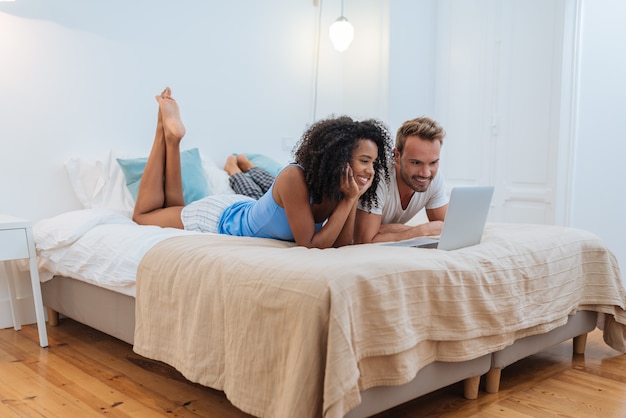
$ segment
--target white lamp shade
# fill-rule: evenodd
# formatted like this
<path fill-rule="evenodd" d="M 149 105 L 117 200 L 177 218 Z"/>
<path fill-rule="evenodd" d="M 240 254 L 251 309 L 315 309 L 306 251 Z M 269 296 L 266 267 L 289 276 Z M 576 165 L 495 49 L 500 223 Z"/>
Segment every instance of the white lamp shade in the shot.
<path fill-rule="evenodd" d="M 329 36 L 332 43 L 336 50 L 343 52 L 348 48 L 352 41 L 354 37 L 354 29 L 352 25 L 346 18 L 342 16 L 335 21 L 329 28 Z"/>

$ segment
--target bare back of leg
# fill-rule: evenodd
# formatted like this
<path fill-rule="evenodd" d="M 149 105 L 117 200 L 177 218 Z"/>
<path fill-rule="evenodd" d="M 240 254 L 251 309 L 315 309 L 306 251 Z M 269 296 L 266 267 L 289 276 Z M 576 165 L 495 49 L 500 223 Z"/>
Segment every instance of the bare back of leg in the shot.
<path fill-rule="evenodd" d="M 140 183 L 133 216 L 133 220 L 140 224 L 167 227 L 184 228 L 180 216 L 184 203 L 182 184 L 182 176 L 180 162 L 180 143 L 185 133 L 185 129 L 181 119 L 177 103 L 171 96 L 169 87 L 156 97 L 159 106 L 158 119 L 154 142 Z"/>

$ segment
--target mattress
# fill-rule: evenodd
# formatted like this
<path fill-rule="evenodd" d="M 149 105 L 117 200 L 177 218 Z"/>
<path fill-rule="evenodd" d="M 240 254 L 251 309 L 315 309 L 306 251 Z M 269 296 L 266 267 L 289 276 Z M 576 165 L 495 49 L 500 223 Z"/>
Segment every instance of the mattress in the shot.
<path fill-rule="evenodd" d="M 34 224 L 33 233 L 37 251 L 41 282 L 46 282 L 56 275 L 65 276 L 130 296 L 135 296 L 135 288 L 137 268 L 145 253 L 157 243 L 173 236 L 194 235 L 199 233 L 172 228 L 162 228 L 155 226 L 140 226 L 120 212 L 108 209 L 84 209 L 69 212 L 50 218 L 44 219 Z"/>

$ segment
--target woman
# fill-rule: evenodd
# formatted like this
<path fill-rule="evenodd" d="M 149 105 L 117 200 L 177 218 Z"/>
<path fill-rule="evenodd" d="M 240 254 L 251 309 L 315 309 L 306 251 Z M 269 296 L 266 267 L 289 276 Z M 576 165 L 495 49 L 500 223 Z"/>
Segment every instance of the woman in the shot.
<path fill-rule="evenodd" d="M 297 163 L 289 165 L 281 171 L 268 191 L 258 200 L 239 195 L 210 196 L 184 206 L 179 144 L 185 133 L 177 104 L 171 96 L 171 90 L 167 88 L 156 98 L 159 104 L 159 113 L 155 140 L 144 171 L 137 196 L 133 218 L 137 223 L 233 235 L 262 237 L 294 241 L 298 245 L 310 248 L 325 248 L 342 246 L 353 243 L 354 218 L 359 197 L 365 205 L 372 205 L 376 198 L 374 192 L 381 176 L 389 177 L 387 159 L 391 150 L 389 134 L 382 124 L 375 121 L 356 122 L 347 117 L 329 119 L 314 123 L 304 134 L 295 155 Z"/>

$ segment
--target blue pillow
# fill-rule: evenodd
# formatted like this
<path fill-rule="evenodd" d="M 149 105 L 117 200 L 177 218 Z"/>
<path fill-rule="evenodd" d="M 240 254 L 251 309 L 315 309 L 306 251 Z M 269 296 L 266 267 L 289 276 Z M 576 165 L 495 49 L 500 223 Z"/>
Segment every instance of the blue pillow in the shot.
<path fill-rule="evenodd" d="M 203 168 L 201 158 L 197 148 L 194 148 L 181 152 L 181 164 L 183 191 L 185 205 L 209 195 L 209 190 L 208 185 Z M 147 158 L 142 158 L 126 159 L 116 158 L 123 172 L 126 180 L 126 185 L 134 200 L 136 200 L 140 182 L 147 162 Z"/>
<path fill-rule="evenodd" d="M 271 158 L 261 154 L 252 153 L 250 154 L 245 153 L 246 156 L 254 165 L 264 169 L 275 177 L 276 177 L 281 170 L 286 166 L 279 163 Z"/>

